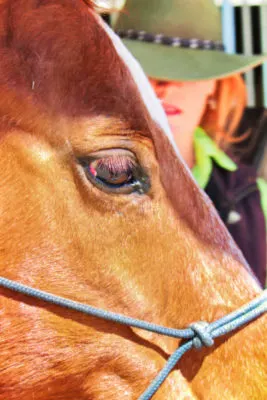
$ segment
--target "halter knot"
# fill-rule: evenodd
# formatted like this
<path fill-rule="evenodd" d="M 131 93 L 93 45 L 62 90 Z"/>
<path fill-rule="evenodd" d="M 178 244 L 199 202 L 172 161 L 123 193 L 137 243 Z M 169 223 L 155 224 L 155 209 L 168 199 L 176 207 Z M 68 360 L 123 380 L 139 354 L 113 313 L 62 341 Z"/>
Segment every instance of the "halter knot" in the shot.
<path fill-rule="evenodd" d="M 190 324 L 189 328 L 191 328 L 195 334 L 192 340 L 193 340 L 193 346 L 197 349 L 199 349 L 203 347 L 203 346 L 208 347 L 209 347 L 213 346 L 214 342 L 214 341 L 211 334 L 210 328 L 210 324 L 204 321 L 200 321 L 195 323 Z"/>

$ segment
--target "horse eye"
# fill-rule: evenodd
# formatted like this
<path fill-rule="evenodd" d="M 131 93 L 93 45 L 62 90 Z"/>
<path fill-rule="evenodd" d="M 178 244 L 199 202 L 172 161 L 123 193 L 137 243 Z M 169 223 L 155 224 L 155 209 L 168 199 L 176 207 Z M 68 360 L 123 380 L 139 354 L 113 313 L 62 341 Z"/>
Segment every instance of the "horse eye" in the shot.
<path fill-rule="evenodd" d="M 134 154 L 129 151 L 117 149 L 102 151 L 91 155 L 87 158 L 80 161 L 90 182 L 102 190 L 110 193 L 125 194 L 129 194 L 135 192 L 142 194 L 146 193 L 150 187 L 149 179 L 138 162 Z"/>

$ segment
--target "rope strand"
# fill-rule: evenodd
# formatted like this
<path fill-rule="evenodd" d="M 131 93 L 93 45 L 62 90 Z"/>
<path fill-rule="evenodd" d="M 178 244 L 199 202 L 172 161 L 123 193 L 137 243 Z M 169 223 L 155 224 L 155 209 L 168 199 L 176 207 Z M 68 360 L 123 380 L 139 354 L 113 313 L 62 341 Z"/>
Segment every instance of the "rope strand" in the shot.
<path fill-rule="evenodd" d="M 139 398 L 139 400 L 150 400 L 168 376 L 177 363 L 186 352 L 193 348 L 211 347 L 214 343 L 214 339 L 218 337 L 223 336 L 240 328 L 267 312 L 267 290 L 263 291 L 262 294 L 244 306 L 214 322 L 210 323 L 202 321 L 191 324 L 187 329 L 177 329 L 169 328 L 137 319 L 132 318 L 116 313 L 100 309 L 39 290 L 2 277 L 0 277 L 0 287 L 2 287 L 43 301 L 92 316 L 100 318 L 124 325 L 130 326 L 167 336 L 179 339 L 185 339 L 188 341 L 180 346 L 169 358 L 163 369 L 159 373 L 144 393 Z"/>

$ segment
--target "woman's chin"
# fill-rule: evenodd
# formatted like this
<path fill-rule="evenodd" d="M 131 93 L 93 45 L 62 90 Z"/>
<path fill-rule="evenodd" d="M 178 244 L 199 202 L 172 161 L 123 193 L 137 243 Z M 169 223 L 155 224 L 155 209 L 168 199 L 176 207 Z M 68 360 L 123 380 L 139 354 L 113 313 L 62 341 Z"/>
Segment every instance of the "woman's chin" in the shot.
<path fill-rule="evenodd" d="M 169 124 L 174 137 L 177 135 L 178 136 L 180 136 L 181 132 L 181 128 L 180 125 L 176 124 L 173 123 L 169 121 Z"/>

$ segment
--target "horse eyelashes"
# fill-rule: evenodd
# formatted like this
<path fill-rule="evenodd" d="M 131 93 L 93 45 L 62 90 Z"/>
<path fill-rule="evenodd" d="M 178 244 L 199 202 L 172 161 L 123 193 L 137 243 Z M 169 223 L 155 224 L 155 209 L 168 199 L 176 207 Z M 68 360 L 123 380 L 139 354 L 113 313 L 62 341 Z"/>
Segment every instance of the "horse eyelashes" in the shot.
<path fill-rule="evenodd" d="M 133 176 L 133 172 L 136 167 L 135 163 L 130 159 L 125 158 L 127 157 L 106 157 L 108 158 L 98 159 L 91 162 L 89 168 L 90 172 L 95 176 L 93 177 L 104 180 L 108 183 L 113 184 L 123 184 L 128 183 L 132 180 Z"/>
<path fill-rule="evenodd" d="M 130 173 L 133 169 L 137 167 L 136 163 L 131 158 L 118 156 L 111 156 L 113 157 L 109 157 L 97 160 L 97 164 L 98 168 L 103 170 L 107 170 L 112 174 L 117 175 L 115 174 L 126 173 Z"/>

